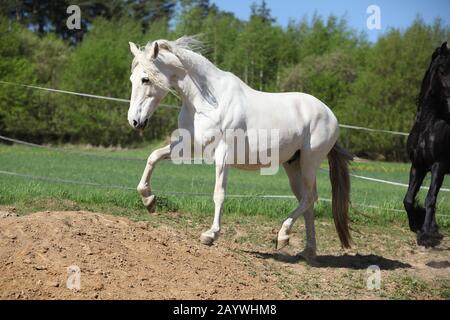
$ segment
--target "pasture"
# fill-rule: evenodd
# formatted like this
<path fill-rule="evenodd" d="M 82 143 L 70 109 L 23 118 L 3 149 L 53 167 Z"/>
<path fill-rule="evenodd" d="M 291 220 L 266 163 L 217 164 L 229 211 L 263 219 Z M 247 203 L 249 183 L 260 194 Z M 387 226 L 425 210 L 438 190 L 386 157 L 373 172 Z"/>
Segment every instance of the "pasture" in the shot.
<path fill-rule="evenodd" d="M 262 176 L 257 172 L 231 170 L 224 210 L 223 236 L 212 248 L 204 248 L 198 242 L 199 233 L 211 222 L 213 209 L 214 167 L 206 165 L 175 165 L 168 161 L 161 162 L 153 175 L 152 186 L 158 198 L 156 215 L 148 215 L 135 189 L 150 151 L 159 144 L 136 149 L 100 148 L 66 146 L 56 149 L 0 144 L 0 209 L 23 215 L 40 211 L 84 211 L 105 213 L 147 223 L 159 234 L 165 234 L 160 228 L 170 228 L 169 234 L 174 234 L 203 254 L 230 256 L 243 265 L 245 275 L 274 287 L 272 298 L 450 298 L 450 277 L 448 273 L 449 250 L 450 244 L 448 238 L 436 249 L 422 249 L 415 244 L 415 235 L 408 230 L 402 201 L 406 188 L 352 178 L 352 198 L 351 223 L 355 245 L 351 250 L 342 251 L 333 225 L 330 206 L 326 199 L 331 198 L 327 164 L 323 162 L 318 181 L 318 190 L 321 201 L 316 205 L 318 254 L 317 262 L 305 261 L 296 255 L 304 243 L 304 226 L 302 218 L 295 228 L 291 246 L 279 252 L 275 251 L 273 240 L 282 221 L 295 206 L 295 200 L 287 198 L 261 198 L 268 195 L 292 195 L 282 167 L 276 176 Z M 404 183 L 408 182 L 409 164 L 359 161 L 352 164 L 352 174 Z M 450 192 L 440 192 L 438 203 L 437 219 L 443 233 L 447 238 L 450 232 Z M 366 288 L 366 268 L 370 265 L 379 265 L 382 273 L 381 289 L 371 291 Z M 193 291 L 177 297 L 247 297 L 244 284 L 240 289 L 225 294 Z M 65 288 L 52 288 L 51 293 L 43 293 L 43 297 L 93 298 L 87 290 L 72 295 L 62 294 Z M 108 295 L 108 285 L 96 297 L 125 297 L 119 289 Z M 443 188 L 450 188 L 450 181 L 447 176 Z M 12 289 L 3 291 L 4 295 L 17 293 Z M 156 297 L 141 291 L 140 297 Z M 178 242 L 171 239 L 168 245 L 179 246 Z M 0 258 L 7 259 L 3 246 Z M 31 291 L 26 291 L 28 297 L 37 298 Z M 425 194 L 423 189 L 420 196 L 422 202 Z M 19 175 L 9 175 L 4 172 L 12 172 Z M 226 285 L 227 280 L 223 278 L 222 285 Z"/>
<path fill-rule="evenodd" d="M 446 176 L 434 210 L 436 197 L 429 192 L 426 218 L 414 204 L 418 184 L 432 163 L 435 194 L 449 163 L 450 63 L 448 9 L 442 2 L 408 5 L 391 2 L 367 7 L 344 3 L 345 15 L 340 16 L 335 4 L 314 6 L 248 1 L 244 18 L 241 5 L 225 6 L 218 1 L 150 1 L 78 2 L 29 0 L 0 5 L 0 299 L 446 299 L 450 299 L 450 177 Z M 216 165 L 159 163 L 152 174 L 152 162 L 168 157 L 169 147 L 154 153 L 146 167 L 148 154 L 165 144 L 178 123 L 206 145 L 213 140 L 210 134 L 242 129 L 250 137 L 260 129 L 279 133 L 278 146 L 283 164 L 300 153 L 298 168 L 295 162 L 273 176 L 227 168 L 223 163 L 232 140 L 221 137 L 214 156 Z M 349 193 L 348 155 L 336 144 L 340 124 L 339 142 L 361 158 L 351 164 L 350 225 L 353 242 L 349 249 L 348 207 Z M 403 203 L 411 162 L 415 168 L 406 204 L 411 228 L 418 228 L 418 237 L 410 231 Z M 317 181 L 318 200 L 315 209 L 315 233 L 310 207 L 315 195 L 315 174 L 319 166 Z M 249 137 L 246 149 L 263 153 L 265 148 Z M 431 179 L 429 174 L 417 199 L 423 203 Z M 156 213 L 148 214 L 140 197 L 150 209 L 156 203 Z M 146 183 L 150 175 L 155 202 Z M 295 201 L 288 179 L 300 200 Z M 334 179 L 331 191 L 329 170 Z M 331 165 L 323 161 L 328 153 Z"/>

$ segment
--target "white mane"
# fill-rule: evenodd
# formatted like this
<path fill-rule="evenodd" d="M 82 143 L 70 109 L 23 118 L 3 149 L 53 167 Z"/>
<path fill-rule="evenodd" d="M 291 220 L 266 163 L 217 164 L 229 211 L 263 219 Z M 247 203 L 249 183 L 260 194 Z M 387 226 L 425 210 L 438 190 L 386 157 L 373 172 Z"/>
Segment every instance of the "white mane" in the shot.
<path fill-rule="evenodd" d="M 151 57 L 155 43 L 158 43 L 160 50 L 165 50 L 170 52 L 187 62 L 191 61 L 190 65 L 194 64 L 192 60 L 189 56 L 186 51 L 189 51 L 202 58 L 208 60 L 201 55 L 200 51 L 203 50 L 204 44 L 195 36 L 184 36 L 174 41 L 171 41 L 163 39 L 148 42 L 146 45 L 139 47 L 141 54 L 137 56 L 135 56 L 132 62 L 131 73 L 138 64 L 143 65 L 146 70 L 150 73 L 149 76 L 158 74 L 158 71 L 155 67 L 153 61 L 154 61 Z"/>

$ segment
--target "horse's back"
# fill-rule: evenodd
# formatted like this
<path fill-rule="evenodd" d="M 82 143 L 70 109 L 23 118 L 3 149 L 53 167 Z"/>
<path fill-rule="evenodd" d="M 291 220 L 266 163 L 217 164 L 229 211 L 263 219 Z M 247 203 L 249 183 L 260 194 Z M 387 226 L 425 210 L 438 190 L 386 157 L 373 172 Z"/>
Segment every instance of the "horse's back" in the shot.
<path fill-rule="evenodd" d="M 323 149 L 326 154 L 336 142 L 339 132 L 337 119 L 331 110 L 321 101 L 315 97 L 309 94 L 296 92 L 278 93 L 268 93 L 254 90 L 250 93 L 250 97 L 244 106 L 246 109 L 248 128 L 270 128 L 279 129 L 280 133 L 280 141 L 285 141 L 290 148 L 294 147 L 295 151 L 299 149 Z"/>
<path fill-rule="evenodd" d="M 274 120 L 281 120 L 283 123 L 287 120 L 299 121 L 308 124 L 324 121 L 337 124 L 337 120 L 330 108 L 317 98 L 309 94 L 297 92 L 273 93 L 263 92 L 254 90 L 250 96 L 250 101 L 247 101 L 247 109 L 255 114 L 268 115 Z"/>

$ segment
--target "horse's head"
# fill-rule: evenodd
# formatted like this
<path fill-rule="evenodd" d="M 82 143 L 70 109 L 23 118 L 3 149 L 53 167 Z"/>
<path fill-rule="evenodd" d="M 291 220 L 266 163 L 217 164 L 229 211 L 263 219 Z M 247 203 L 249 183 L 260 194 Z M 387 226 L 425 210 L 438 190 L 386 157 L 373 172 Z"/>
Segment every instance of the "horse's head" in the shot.
<path fill-rule="evenodd" d="M 134 43 L 129 42 L 130 49 L 134 56 L 132 64 L 132 73 L 130 79 L 132 86 L 130 105 L 128 112 L 128 121 L 131 126 L 136 129 L 142 129 L 146 127 L 149 119 L 155 111 L 161 101 L 167 94 L 170 90 L 171 86 L 171 79 L 173 75 L 170 68 L 169 69 L 161 58 L 160 47 L 157 41 L 147 45 L 144 50 L 140 50 Z"/>

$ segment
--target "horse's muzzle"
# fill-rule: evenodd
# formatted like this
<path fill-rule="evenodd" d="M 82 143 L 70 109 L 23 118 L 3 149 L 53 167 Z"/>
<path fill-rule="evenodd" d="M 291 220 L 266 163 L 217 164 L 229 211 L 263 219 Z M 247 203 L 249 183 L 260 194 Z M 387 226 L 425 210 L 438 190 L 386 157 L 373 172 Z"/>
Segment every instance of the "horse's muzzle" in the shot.
<path fill-rule="evenodd" d="M 148 119 L 147 119 L 143 122 L 141 122 L 137 120 L 133 120 L 133 127 L 136 129 L 143 129 L 147 126 L 148 122 Z"/>

